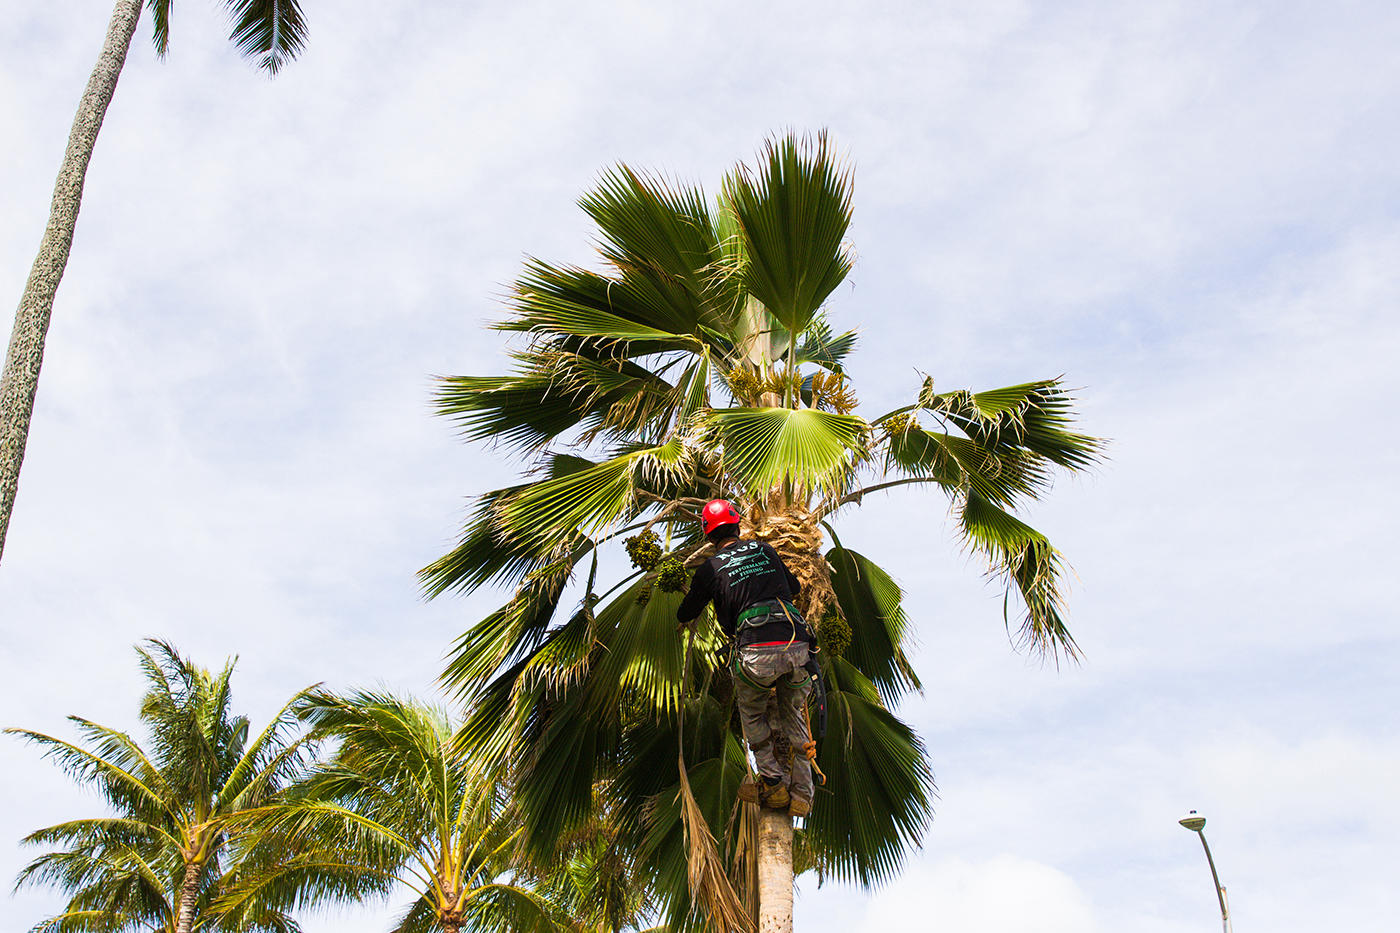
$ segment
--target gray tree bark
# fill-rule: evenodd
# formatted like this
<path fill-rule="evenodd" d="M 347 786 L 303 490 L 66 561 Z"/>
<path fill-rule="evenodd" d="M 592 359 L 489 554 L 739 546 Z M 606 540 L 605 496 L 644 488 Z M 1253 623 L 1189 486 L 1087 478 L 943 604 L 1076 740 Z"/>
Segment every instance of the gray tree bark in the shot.
<path fill-rule="evenodd" d="M 116 0 L 103 48 L 80 101 L 54 191 L 48 224 L 17 311 L 0 384 L 0 555 L 3 549 L 16 494 L 36 395 L 45 342 L 55 296 L 68 260 L 81 200 L 87 167 L 137 25 L 143 0 Z"/>
<path fill-rule="evenodd" d="M 759 920 L 757 933 L 793 933 L 793 892 L 794 884 L 792 842 L 793 834 L 791 818 L 787 812 L 762 808 L 759 815 L 757 852 L 758 858 Z"/>

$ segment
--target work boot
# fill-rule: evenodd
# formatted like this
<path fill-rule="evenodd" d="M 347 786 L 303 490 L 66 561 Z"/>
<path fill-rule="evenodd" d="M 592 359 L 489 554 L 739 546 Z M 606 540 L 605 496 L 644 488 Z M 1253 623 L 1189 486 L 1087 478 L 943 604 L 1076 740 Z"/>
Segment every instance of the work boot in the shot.
<path fill-rule="evenodd" d="M 760 798 L 759 785 L 750 774 L 742 781 L 737 793 L 738 798 L 744 802 L 757 804 Z"/>
<path fill-rule="evenodd" d="M 758 789 L 760 801 L 764 807 L 781 810 L 787 808 L 790 802 L 788 788 L 777 778 L 771 779 L 765 776 L 762 779 L 763 785 Z"/>
<path fill-rule="evenodd" d="M 794 817 L 804 817 L 810 814 L 812 807 L 812 799 L 795 795 L 791 795 L 788 807 L 789 814 Z"/>

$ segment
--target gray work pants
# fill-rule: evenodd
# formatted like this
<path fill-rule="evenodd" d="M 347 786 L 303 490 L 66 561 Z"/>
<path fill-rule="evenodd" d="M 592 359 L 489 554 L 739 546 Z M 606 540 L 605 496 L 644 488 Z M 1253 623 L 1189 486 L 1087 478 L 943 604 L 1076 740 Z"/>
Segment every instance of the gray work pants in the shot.
<path fill-rule="evenodd" d="M 809 800 L 813 798 L 813 784 L 810 764 L 803 751 L 803 745 L 809 740 L 804 709 L 811 689 L 810 674 L 801 668 L 808 661 L 809 647 L 804 641 L 789 644 L 769 646 L 751 646 L 738 649 L 735 664 L 735 685 L 737 706 L 745 738 L 754 754 L 760 774 L 771 779 L 784 777 L 785 767 L 775 757 L 772 739 L 775 728 L 785 735 L 794 753 L 789 786 L 791 795 Z M 778 722 L 770 723 L 766 714 L 768 691 L 776 686 Z"/>

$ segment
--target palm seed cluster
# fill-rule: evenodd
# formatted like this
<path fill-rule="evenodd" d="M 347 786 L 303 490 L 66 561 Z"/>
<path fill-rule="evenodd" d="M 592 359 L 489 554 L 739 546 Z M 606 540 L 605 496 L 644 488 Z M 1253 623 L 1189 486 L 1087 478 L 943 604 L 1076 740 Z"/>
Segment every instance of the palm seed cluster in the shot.
<path fill-rule="evenodd" d="M 654 575 L 652 579 L 657 587 L 663 591 L 672 593 L 684 591 L 689 581 L 689 573 L 678 557 L 665 555 L 660 543 L 660 538 L 655 532 L 648 529 L 635 536 L 625 539 L 624 546 L 633 566 L 646 573 Z M 644 605 L 650 595 L 650 588 L 644 588 L 638 593 L 637 602 Z"/>
<path fill-rule="evenodd" d="M 651 572 L 663 558 L 663 551 L 660 545 L 660 538 L 654 531 L 645 530 L 637 535 L 626 539 L 624 543 L 626 551 L 633 566 L 644 572 Z"/>

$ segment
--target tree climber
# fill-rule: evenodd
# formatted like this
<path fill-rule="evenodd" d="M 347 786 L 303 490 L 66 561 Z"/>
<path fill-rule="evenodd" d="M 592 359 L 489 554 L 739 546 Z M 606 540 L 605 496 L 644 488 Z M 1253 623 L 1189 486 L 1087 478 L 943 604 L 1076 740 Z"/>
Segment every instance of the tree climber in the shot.
<path fill-rule="evenodd" d="M 805 708 L 812 685 L 806 666 L 815 640 L 792 602 L 800 592 L 799 582 L 768 543 L 740 538 L 740 516 L 730 501 L 720 499 L 708 502 L 702 511 L 703 529 L 716 552 L 697 568 L 676 616 L 682 627 L 692 626 L 708 602 L 713 601 L 719 626 L 731 641 L 736 699 L 744 736 L 757 762 L 760 780 L 757 784 L 747 781 L 739 789 L 741 799 L 775 809 L 787 809 L 792 816 L 807 816 L 812 807 L 813 783 L 810 761 L 800 752 L 809 742 Z M 774 728 L 780 728 L 794 754 L 789 779 L 773 748 Z M 777 723 L 767 719 L 768 694 L 777 688 Z"/>

